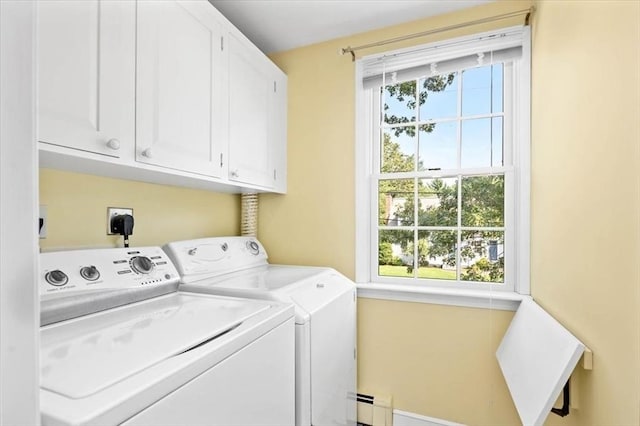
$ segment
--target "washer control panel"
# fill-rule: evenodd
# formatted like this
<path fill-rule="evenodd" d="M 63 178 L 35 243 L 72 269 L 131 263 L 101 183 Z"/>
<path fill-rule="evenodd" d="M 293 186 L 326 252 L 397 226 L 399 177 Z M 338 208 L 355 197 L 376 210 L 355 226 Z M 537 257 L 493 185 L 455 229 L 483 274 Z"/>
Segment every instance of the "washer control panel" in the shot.
<path fill-rule="evenodd" d="M 179 278 L 177 271 L 168 256 L 158 247 L 142 247 L 140 248 L 123 248 L 80 250 L 44 253 L 40 254 L 40 296 L 70 293 L 71 292 L 110 289 L 123 289 L 177 282 Z"/>

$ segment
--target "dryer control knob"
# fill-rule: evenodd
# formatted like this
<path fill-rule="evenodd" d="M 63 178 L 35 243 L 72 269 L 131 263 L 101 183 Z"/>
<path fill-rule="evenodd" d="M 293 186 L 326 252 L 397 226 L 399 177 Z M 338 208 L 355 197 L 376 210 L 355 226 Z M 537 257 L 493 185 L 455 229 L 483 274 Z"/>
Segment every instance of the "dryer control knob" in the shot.
<path fill-rule="evenodd" d="M 65 273 L 60 270 L 53 270 L 45 274 L 45 280 L 50 284 L 56 286 L 62 286 L 68 283 L 68 277 Z"/>
<path fill-rule="evenodd" d="M 259 253 L 259 246 L 257 242 L 255 241 L 247 241 L 246 246 L 249 251 L 252 255 L 258 255 Z"/>

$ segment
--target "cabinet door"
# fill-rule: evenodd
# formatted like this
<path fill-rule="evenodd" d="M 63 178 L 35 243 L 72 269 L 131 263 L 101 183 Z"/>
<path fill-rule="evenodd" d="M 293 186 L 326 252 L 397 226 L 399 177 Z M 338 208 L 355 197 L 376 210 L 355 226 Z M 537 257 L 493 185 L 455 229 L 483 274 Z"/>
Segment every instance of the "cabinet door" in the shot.
<path fill-rule="evenodd" d="M 221 28 L 211 5 L 206 1 L 142 1 L 138 2 L 137 24 L 137 38 L 136 157 L 137 161 L 210 176 L 220 176 L 223 152 L 221 148 L 226 140 L 225 131 L 226 116 L 223 102 L 226 94 L 223 90 L 222 72 L 224 68 L 223 64 Z"/>
<path fill-rule="evenodd" d="M 269 156 L 270 154 L 273 170 L 273 190 L 276 192 L 285 193 L 287 189 L 287 77 L 279 68 L 272 64 L 273 92 L 271 95 L 271 101 L 269 109 Z"/>
<path fill-rule="evenodd" d="M 117 157 L 134 143 L 135 69 L 135 3 L 92 0 L 78 1 L 38 1 L 38 88 L 39 138 L 41 142 Z"/>
<path fill-rule="evenodd" d="M 268 114 L 273 88 L 273 82 L 266 66 L 268 59 L 255 48 L 234 34 L 230 34 L 229 39 L 229 180 L 268 187 L 273 187 L 273 170 L 269 146 L 269 118 Z"/>

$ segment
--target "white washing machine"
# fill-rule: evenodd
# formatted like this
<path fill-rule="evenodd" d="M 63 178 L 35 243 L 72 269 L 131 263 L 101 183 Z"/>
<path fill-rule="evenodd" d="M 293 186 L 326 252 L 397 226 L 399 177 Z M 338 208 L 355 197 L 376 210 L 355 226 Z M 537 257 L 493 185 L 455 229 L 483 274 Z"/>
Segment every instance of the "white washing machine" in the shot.
<path fill-rule="evenodd" d="M 163 247 L 176 266 L 181 276 L 181 291 L 253 298 L 292 303 L 295 307 L 296 337 L 296 426 L 319 425 L 356 425 L 356 287 L 353 282 L 331 268 L 289 266 L 268 264 L 266 251 L 256 239 L 251 237 L 217 237 L 169 243 Z"/>
<path fill-rule="evenodd" d="M 71 251 L 41 254 L 41 278 L 40 287 L 42 314 L 41 341 L 41 379 L 40 404 L 43 426 L 92 425 L 293 425 L 295 420 L 294 343 L 294 309 L 287 304 L 176 291 L 179 278 L 175 268 L 160 247 L 133 248 Z"/>

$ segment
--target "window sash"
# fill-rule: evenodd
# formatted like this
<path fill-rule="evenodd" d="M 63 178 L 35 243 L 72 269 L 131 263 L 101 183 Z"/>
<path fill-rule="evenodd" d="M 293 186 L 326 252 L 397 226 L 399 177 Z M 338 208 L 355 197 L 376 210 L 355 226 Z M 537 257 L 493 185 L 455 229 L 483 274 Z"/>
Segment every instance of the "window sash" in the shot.
<path fill-rule="evenodd" d="M 427 285 L 434 287 L 510 291 L 515 291 L 516 260 L 515 229 L 515 174 L 513 167 L 509 167 L 504 170 L 503 174 L 505 179 L 504 188 L 504 227 L 462 226 L 458 219 L 458 226 L 421 226 L 417 224 L 404 226 L 386 226 L 378 224 L 378 185 L 382 175 L 371 176 L 370 185 L 371 203 L 369 207 L 371 212 L 370 231 L 369 238 L 371 242 L 370 249 L 369 274 L 371 282 L 386 284 L 413 284 L 422 286 Z M 461 231 L 504 231 L 504 278 L 502 283 L 467 281 L 459 279 L 453 280 L 419 278 L 415 276 L 411 278 L 383 276 L 379 274 L 378 254 L 379 246 L 379 230 L 405 230 L 414 232 L 414 243 L 418 240 L 417 235 L 418 231 L 440 230 Z M 456 277 L 460 277 L 460 255 L 457 249 L 456 254 Z M 461 197 L 458 193 L 458 215 L 461 215 Z M 414 244 L 414 267 L 417 263 L 416 248 L 417 244 Z M 414 194 L 417 189 L 414 185 Z M 466 174 L 461 176 L 471 176 Z"/>
<path fill-rule="evenodd" d="M 513 187 L 513 164 L 511 156 L 513 137 L 506 129 L 513 116 L 512 103 L 506 100 L 512 97 L 513 63 L 505 63 L 503 69 L 503 111 L 467 116 L 463 116 L 460 107 L 462 100 L 462 88 L 458 87 L 458 106 L 456 116 L 433 120 L 423 120 L 406 123 L 390 124 L 384 122 L 382 105 L 384 98 L 380 93 L 380 86 L 371 87 L 372 97 L 372 113 L 371 130 L 373 150 L 372 179 L 370 215 L 371 242 L 370 251 L 371 256 L 369 276 L 373 282 L 427 285 L 451 288 L 498 289 L 508 291 L 514 291 L 513 275 L 514 263 L 513 208 L 515 201 L 512 193 L 508 193 L 508 189 Z M 458 178 L 458 191 L 462 190 L 462 177 L 493 175 L 505 175 L 504 198 L 504 227 L 463 227 L 461 221 L 461 210 L 462 196 L 458 192 L 458 213 L 457 226 L 447 227 L 419 226 L 414 213 L 414 224 L 409 226 L 380 226 L 378 222 L 379 196 L 379 183 L 383 180 L 409 179 L 414 181 L 413 190 L 413 203 L 418 209 L 418 180 L 426 178 Z M 416 170 L 419 159 L 419 143 L 416 144 L 414 155 L 415 159 L 414 170 L 409 172 L 381 172 L 382 144 L 381 136 L 385 130 L 397 127 L 417 127 L 426 123 L 456 122 L 458 126 L 458 133 L 456 144 L 458 159 L 456 168 L 440 170 Z M 461 233 L 466 230 L 500 231 L 504 233 L 504 276 L 502 283 L 468 281 L 462 280 Z M 464 168 L 460 167 L 460 158 L 462 146 L 461 127 L 464 121 L 479 118 L 502 117 L 505 128 L 503 132 L 503 165 L 498 167 Z M 456 232 L 457 243 L 455 252 L 456 260 L 456 276 L 455 280 L 419 278 L 418 244 L 420 231 L 448 230 Z M 404 230 L 413 232 L 413 278 L 380 276 L 378 255 L 380 247 L 380 230 Z M 416 90 L 419 91 L 419 77 L 416 77 Z M 451 70 L 458 73 L 462 78 L 462 70 Z M 381 77 L 380 84 L 387 83 Z M 482 66 L 493 65 L 488 63 Z"/>

